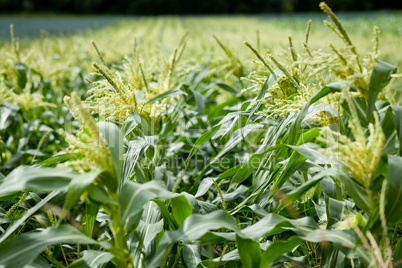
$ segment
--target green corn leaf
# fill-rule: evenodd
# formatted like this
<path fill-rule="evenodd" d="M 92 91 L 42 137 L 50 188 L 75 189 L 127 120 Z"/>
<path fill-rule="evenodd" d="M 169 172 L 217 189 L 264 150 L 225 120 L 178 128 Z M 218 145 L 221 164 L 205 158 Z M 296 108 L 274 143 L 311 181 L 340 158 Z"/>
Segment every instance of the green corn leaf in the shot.
<path fill-rule="evenodd" d="M 187 218 L 181 228 L 174 232 L 166 231 L 159 245 L 158 250 L 152 261 L 150 267 L 159 266 L 161 263 L 167 250 L 174 242 L 179 241 L 187 242 L 192 241 L 198 239 L 208 232 L 212 230 L 223 228 L 230 230 L 237 231 L 239 230 L 235 219 L 226 212 L 222 211 L 217 211 L 204 215 L 193 215 Z"/>
<path fill-rule="evenodd" d="M 17 75 L 17 83 L 19 91 L 21 92 L 25 87 L 28 82 L 28 67 L 24 64 L 19 62 L 15 62 L 14 65 Z"/>
<path fill-rule="evenodd" d="M 140 184 L 129 181 L 127 181 L 123 186 L 122 190 L 119 195 L 119 203 L 121 207 L 120 218 L 121 216 L 121 225 L 124 230 L 128 233 L 133 232 L 137 221 L 133 221 L 133 219 L 137 219 L 140 212 L 142 212 L 143 206 L 149 201 L 155 198 L 162 200 L 172 199 L 178 195 L 172 193 L 167 190 L 161 182 L 155 181 L 147 182 L 149 183 Z"/>
<path fill-rule="evenodd" d="M 223 82 L 217 82 L 216 85 L 218 86 L 222 89 L 228 92 L 235 94 L 236 94 L 240 92 L 233 87 Z"/>
<path fill-rule="evenodd" d="M 333 175 L 331 176 L 336 176 L 345 188 L 345 189 L 352 198 L 358 207 L 368 212 L 370 211 L 370 205 L 368 195 L 366 188 L 362 186 L 356 182 L 351 178 L 344 173 L 341 169 L 338 169 L 333 171 Z"/>
<path fill-rule="evenodd" d="M 208 116 L 208 119 L 212 121 L 219 117 L 220 114 L 225 114 L 225 108 L 236 104 L 240 102 L 239 98 L 238 97 L 234 97 L 227 100 L 218 105 L 209 111 L 207 110 L 206 112 Z"/>
<path fill-rule="evenodd" d="M 124 157 L 122 169 L 122 178 L 123 182 L 130 179 L 133 175 L 135 173 L 134 171 L 138 161 L 148 149 L 151 145 L 144 139 L 138 137 L 137 139 L 130 141 L 129 146 L 128 144 L 128 149 Z"/>
<path fill-rule="evenodd" d="M 390 82 L 392 74 L 396 73 L 397 69 L 396 67 L 390 64 L 380 60 L 377 60 L 374 66 L 374 68 L 370 78 L 370 83 L 368 97 L 367 120 L 370 121 L 375 105 L 378 95 L 386 85 Z"/>
<path fill-rule="evenodd" d="M 26 166 L 19 166 L 6 176 L 1 185 L 0 190 L 0 196 L 4 196 L 26 189 L 36 191 L 51 192 L 57 190 L 66 190 L 72 179 L 76 178 L 79 175 L 71 168 L 37 168 Z"/>
<path fill-rule="evenodd" d="M 112 123 L 108 122 L 100 122 L 96 124 L 98 125 L 99 130 L 110 150 L 113 163 L 115 171 L 116 178 L 117 180 L 116 185 L 120 185 L 121 169 L 121 162 L 123 158 L 124 149 L 123 145 L 123 141 L 124 135 L 118 126 Z M 113 171 L 108 171 L 111 172 Z"/>
<path fill-rule="evenodd" d="M 187 198 L 183 195 L 171 199 L 172 213 L 175 220 L 178 225 L 178 226 L 182 226 L 184 222 L 188 217 L 192 215 L 193 209 Z"/>
<path fill-rule="evenodd" d="M 182 95 L 186 93 L 180 89 L 176 88 L 173 88 L 169 90 L 148 101 L 145 105 L 153 103 L 161 100 L 168 97 Z"/>
<path fill-rule="evenodd" d="M 83 251 L 83 256 L 82 258 L 89 267 L 94 268 L 101 267 L 108 262 L 114 257 L 113 254 L 109 253 L 110 252 L 105 252 L 94 250 L 85 250 L 87 251 Z"/>
<path fill-rule="evenodd" d="M 199 197 L 205 194 L 209 189 L 213 183 L 213 182 L 212 178 L 204 178 L 199 185 L 197 192 L 194 197 L 198 198 Z"/>
<path fill-rule="evenodd" d="M 4 102 L 0 107 L 0 131 L 4 131 L 5 130 L 13 123 L 13 119 L 18 118 L 18 112 L 20 109 L 20 107 L 14 103 Z"/>
<path fill-rule="evenodd" d="M 8 268 L 21 267 L 32 262 L 40 253 L 50 246 L 62 243 L 73 244 L 79 243 L 84 244 L 97 244 L 97 242 L 87 237 L 76 229 L 68 225 L 62 225 L 58 227 L 51 227 L 41 232 L 23 234 L 1 244 L 0 245 L 0 265 L 3 265 Z"/>
<path fill-rule="evenodd" d="M 344 202 L 328 197 L 326 199 L 326 205 L 327 225 L 327 229 L 329 229 L 336 223 L 341 220 L 341 217 L 344 212 L 344 206 L 345 206 Z"/>
<path fill-rule="evenodd" d="M 200 147 L 212 138 L 219 129 L 220 129 L 221 125 L 216 125 L 208 130 L 208 131 L 202 134 L 196 141 L 192 148 L 190 153 L 188 157 L 190 158 L 191 157 L 197 152 Z"/>
<path fill-rule="evenodd" d="M 233 189 L 237 187 L 240 183 L 247 179 L 259 166 L 262 160 L 266 155 L 268 151 L 274 150 L 270 148 L 259 154 L 253 154 L 246 163 L 241 166 L 233 178 L 230 183 L 229 189 Z"/>
<path fill-rule="evenodd" d="M 85 212 L 83 216 L 82 217 L 82 225 L 81 229 L 84 234 L 89 237 L 92 238 L 97 215 L 98 215 L 99 210 L 99 206 L 96 205 L 88 202 L 85 202 Z"/>
<path fill-rule="evenodd" d="M 299 234 L 299 237 L 307 241 L 316 243 L 323 242 L 330 242 L 342 247 L 344 253 L 351 256 L 358 257 L 365 263 L 370 263 L 370 253 L 366 252 L 366 251 L 359 248 L 355 250 L 357 240 L 357 236 L 355 232 L 351 230 L 315 230 L 306 234 Z"/>
<path fill-rule="evenodd" d="M 75 261 L 69 265 L 69 268 L 93 268 L 91 267 L 81 258 L 81 259 Z"/>
<path fill-rule="evenodd" d="M 124 122 L 121 128 L 122 131 L 125 137 L 133 131 L 137 126 L 141 124 L 141 119 L 140 115 L 136 112 L 131 113 Z"/>
<path fill-rule="evenodd" d="M 286 200 L 293 202 L 294 201 L 301 197 L 306 192 L 313 187 L 315 187 L 317 183 L 321 182 L 321 180 L 328 176 L 332 174 L 332 169 L 327 169 L 329 170 L 324 170 L 320 172 L 311 179 L 299 186 L 294 188 L 291 192 L 287 193 L 286 198 Z"/>
<path fill-rule="evenodd" d="M 355 247 L 357 236 L 352 230 L 315 230 L 311 232 L 310 232 L 305 235 L 301 235 L 301 237 L 305 240 L 312 242 L 317 242 L 315 243 L 326 241 L 332 242 L 339 245 L 343 245 L 345 246 L 353 249 Z"/>
<path fill-rule="evenodd" d="M 205 104 L 206 98 L 200 93 L 196 91 L 192 90 L 191 89 L 192 95 L 193 95 L 196 102 L 198 112 L 201 116 L 204 115 Z"/>
<path fill-rule="evenodd" d="M 392 107 L 389 106 L 385 111 L 385 112 L 382 116 L 381 114 L 382 120 L 382 124 L 381 122 L 383 132 L 385 136 L 385 142 L 384 142 L 382 154 L 386 154 L 390 153 L 391 154 L 397 151 L 396 144 L 397 134 L 394 116 L 393 113 Z"/>
<path fill-rule="evenodd" d="M 64 203 L 63 207 L 65 211 L 63 212 L 66 213 L 76 204 L 80 197 L 92 183 L 99 175 L 102 171 L 93 171 L 85 174 L 79 175 L 78 175 L 73 179 L 70 182 L 67 193 L 65 202 Z"/>
<path fill-rule="evenodd" d="M 202 259 L 201 260 L 201 255 L 200 250 L 201 252 L 201 247 L 197 245 L 189 245 L 185 244 L 184 246 L 183 244 L 183 254 L 184 260 L 188 268 L 196 268 L 199 263 L 201 263 Z"/>
<path fill-rule="evenodd" d="M 400 157 L 388 155 L 388 173 L 386 177 L 388 184 L 388 190 L 386 200 L 386 205 L 385 212 L 386 210 L 387 223 L 392 226 L 402 221 L 402 182 L 401 178 L 402 170 L 402 158 Z"/>
<path fill-rule="evenodd" d="M 95 185 L 93 184 L 88 187 L 88 193 L 90 198 L 95 201 L 99 203 L 99 204 L 103 204 L 118 205 L 118 203 L 110 197 L 106 189 L 101 185 L 97 184 Z"/>
<path fill-rule="evenodd" d="M 270 195 L 271 198 L 289 178 L 296 170 L 300 168 L 301 165 L 305 162 L 306 158 L 302 155 L 297 152 L 298 151 L 293 151 L 286 165 L 286 166 L 281 175 L 276 182 L 274 186 Z M 315 139 L 319 134 L 319 130 L 315 128 L 314 128 L 304 133 L 299 137 L 298 143 L 297 141 L 297 146 L 300 146 L 301 144 L 308 143 Z"/>
<path fill-rule="evenodd" d="M 285 241 L 280 240 L 276 241 L 269 245 L 262 255 L 261 261 L 260 268 L 266 268 L 270 266 L 277 258 L 291 251 L 302 243 L 303 241 L 302 239 L 296 236 L 292 236 L 292 237 Z"/>
<path fill-rule="evenodd" d="M 245 268 L 251 268 L 258 267 L 260 266 L 261 258 L 262 255 L 260 246 L 258 242 L 254 240 L 240 237 L 236 234 L 236 243 L 238 250 L 239 255 L 242 263 Z"/>
<path fill-rule="evenodd" d="M 317 151 L 322 148 L 318 145 L 313 143 L 304 143 L 303 145 L 297 146 L 289 145 L 289 147 L 293 149 L 314 163 L 319 164 L 329 164 L 333 165 L 338 163 L 327 156 Z"/>
<path fill-rule="evenodd" d="M 164 232 L 164 220 L 160 218 L 161 214 L 160 210 L 155 202 L 151 201 L 144 206 L 144 208 L 141 219 L 137 228 L 133 236 L 128 239 L 128 241 L 132 246 L 134 265 L 143 262 L 146 267 L 148 262 L 148 261 L 155 253 L 157 247 L 156 246 Z"/>
<path fill-rule="evenodd" d="M 276 214 L 270 213 L 259 221 L 253 225 L 242 230 L 242 233 L 245 237 L 256 240 L 259 240 L 265 237 L 281 233 L 290 230 L 299 230 L 307 233 L 319 227 L 313 219 L 308 217 L 297 219 L 288 219 Z"/>

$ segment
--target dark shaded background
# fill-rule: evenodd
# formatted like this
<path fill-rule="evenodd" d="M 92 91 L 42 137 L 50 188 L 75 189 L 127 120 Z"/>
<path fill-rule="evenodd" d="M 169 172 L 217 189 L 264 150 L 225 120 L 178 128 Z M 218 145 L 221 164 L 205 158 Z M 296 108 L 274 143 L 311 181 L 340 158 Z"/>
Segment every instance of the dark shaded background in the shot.
<path fill-rule="evenodd" d="M 6 14 L 15 13 L 34 13 L 39 12 L 54 13 L 95 14 L 126 14 L 147 15 L 170 14 L 223 14 L 246 13 L 269 13 L 319 11 L 318 5 L 321 0 L 200 0 L 198 1 L 190 0 L 87 0 L 0 0 L 0 13 Z M 326 1 L 335 11 L 359 11 L 391 9 L 402 9 L 402 1 L 372 0 L 328 0 Z"/>

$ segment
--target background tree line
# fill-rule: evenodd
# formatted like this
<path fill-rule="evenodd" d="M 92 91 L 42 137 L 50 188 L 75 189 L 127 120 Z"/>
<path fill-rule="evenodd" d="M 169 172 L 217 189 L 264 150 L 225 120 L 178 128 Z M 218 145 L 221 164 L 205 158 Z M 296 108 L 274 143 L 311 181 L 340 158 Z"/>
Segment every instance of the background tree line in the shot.
<path fill-rule="evenodd" d="M 136 0 L 132 1 L 122 0 L 114 0 L 112 1 L 102 0 L 0 0 L 0 13 L 33 13 L 38 12 L 90 14 L 98 13 L 109 14 L 129 14 L 146 15 L 169 14 L 209 14 L 258 13 L 298 12 L 319 11 L 318 5 L 321 0 L 215 0 L 204 0 L 200 1 L 184 0 Z M 360 11 L 386 9 L 402 9 L 402 1 L 359 0 L 329 0 L 325 1 L 335 10 L 340 11 Z"/>

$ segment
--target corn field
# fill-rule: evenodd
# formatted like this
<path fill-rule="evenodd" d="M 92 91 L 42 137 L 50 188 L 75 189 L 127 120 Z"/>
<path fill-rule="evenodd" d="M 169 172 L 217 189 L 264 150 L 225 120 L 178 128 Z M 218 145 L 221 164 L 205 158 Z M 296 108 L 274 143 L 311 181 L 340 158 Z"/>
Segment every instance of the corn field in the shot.
<path fill-rule="evenodd" d="M 327 20 L 281 19 L 271 20 L 255 17 L 146 17 L 72 35 L 43 35 L 39 38 L 18 39 L 11 24 L 9 40 L 0 43 L 0 267 L 251 267 L 402 267 L 402 82 L 398 67 L 402 67 L 402 55 L 399 50 L 402 39 L 402 17 L 398 14 L 368 19 L 339 19 L 324 2 L 319 5 Z"/>

